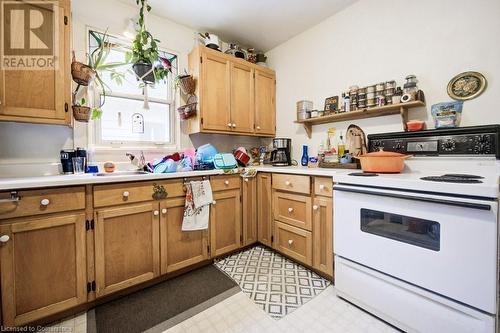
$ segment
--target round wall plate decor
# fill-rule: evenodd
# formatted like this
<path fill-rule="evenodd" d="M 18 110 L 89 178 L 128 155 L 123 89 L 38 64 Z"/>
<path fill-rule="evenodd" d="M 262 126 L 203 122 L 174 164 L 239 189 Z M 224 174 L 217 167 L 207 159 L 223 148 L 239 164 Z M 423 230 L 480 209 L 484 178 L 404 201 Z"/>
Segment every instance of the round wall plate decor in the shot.
<path fill-rule="evenodd" d="M 452 78 L 449 82 L 447 88 L 448 95 L 452 98 L 456 100 L 469 100 L 477 97 L 486 89 L 487 82 L 484 76 L 478 72 L 470 71 L 461 73 Z"/>

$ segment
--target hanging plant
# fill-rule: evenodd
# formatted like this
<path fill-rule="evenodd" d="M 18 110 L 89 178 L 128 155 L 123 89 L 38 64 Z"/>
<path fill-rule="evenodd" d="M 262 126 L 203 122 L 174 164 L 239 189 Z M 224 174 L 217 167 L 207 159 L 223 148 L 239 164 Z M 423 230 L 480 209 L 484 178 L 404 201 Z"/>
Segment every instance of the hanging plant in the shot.
<path fill-rule="evenodd" d="M 147 0 L 136 0 L 136 4 L 140 6 L 139 13 L 139 29 L 132 43 L 131 51 L 127 53 L 127 60 L 133 64 L 132 68 L 139 80 L 146 84 L 153 84 L 165 79 L 171 70 L 171 65 L 168 59 L 161 58 L 158 47 L 159 40 L 153 37 L 151 33 L 146 29 L 145 20 L 145 13 L 151 11 L 151 7 L 147 2 Z"/>

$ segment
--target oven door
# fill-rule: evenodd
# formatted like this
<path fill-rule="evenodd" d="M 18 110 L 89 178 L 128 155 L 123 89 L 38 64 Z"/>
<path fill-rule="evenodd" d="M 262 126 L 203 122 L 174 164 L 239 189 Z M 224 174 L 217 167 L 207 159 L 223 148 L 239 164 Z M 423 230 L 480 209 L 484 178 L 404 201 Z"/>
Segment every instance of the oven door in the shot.
<path fill-rule="evenodd" d="M 496 313 L 497 249 L 497 228 L 498 202 L 420 194 L 408 192 L 346 185 L 334 185 L 334 250 L 335 254 L 420 287 L 490 313 Z"/>

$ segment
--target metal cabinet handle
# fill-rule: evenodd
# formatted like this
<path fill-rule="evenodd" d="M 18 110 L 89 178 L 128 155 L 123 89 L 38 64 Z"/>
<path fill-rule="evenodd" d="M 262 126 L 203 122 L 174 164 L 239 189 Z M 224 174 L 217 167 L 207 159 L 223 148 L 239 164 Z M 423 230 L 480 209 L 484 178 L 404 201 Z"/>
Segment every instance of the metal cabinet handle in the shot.
<path fill-rule="evenodd" d="M 289 241 L 288 239 L 288 245 L 291 246 L 292 245 L 294 241 L 290 239 Z"/>
<path fill-rule="evenodd" d="M 159 215 L 159 211 L 157 210 L 156 209 L 153 213 L 154 216 L 158 216 Z"/>
<path fill-rule="evenodd" d="M 124 191 L 122 194 L 123 197 L 125 198 L 129 197 L 129 192 L 128 191 Z"/>
<path fill-rule="evenodd" d="M 294 209 L 290 207 L 289 209 L 288 207 L 288 212 L 291 213 L 292 213 Z"/>
<path fill-rule="evenodd" d="M 313 210 L 318 210 L 319 206 L 317 205 L 313 205 Z"/>
<path fill-rule="evenodd" d="M 0 203 L 13 202 L 17 202 L 21 200 L 21 197 L 19 196 L 17 191 L 11 191 L 10 194 L 10 198 L 4 199 L 0 199 Z"/>
<path fill-rule="evenodd" d="M 161 214 L 166 214 L 167 213 L 167 209 L 165 208 L 163 208 L 161 212 L 163 213 Z"/>
<path fill-rule="evenodd" d="M 50 204 L 50 200 L 46 198 L 42 199 L 40 202 L 41 206 L 48 206 Z"/>
<path fill-rule="evenodd" d="M 1 236 L 0 237 L 0 241 L 1 243 L 5 243 L 9 241 L 10 239 L 11 238 L 7 235 L 3 235 Z"/>

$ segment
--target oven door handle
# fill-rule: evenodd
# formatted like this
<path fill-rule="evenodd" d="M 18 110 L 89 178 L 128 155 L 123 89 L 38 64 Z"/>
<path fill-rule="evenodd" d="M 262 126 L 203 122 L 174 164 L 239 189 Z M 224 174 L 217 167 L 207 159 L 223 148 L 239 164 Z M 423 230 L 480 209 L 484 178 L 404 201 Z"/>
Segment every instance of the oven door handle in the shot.
<path fill-rule="evenodd" d="M 395 192 L 383 191 L 373 191 L 366 189 L 362 188 L 358 188 L 347 186 L 337 184 L 332 187 L 336 191 L 341 191 L 355 193 L 389 197 L 407 200 L 413 200 L 425 202 L 441 204 L 460 207 L 467 208 L 489 211 L 491 211 L 491 205 L 478 203 L 459 201 L 450 200 L 431 197 L 424 197 L 399 193 Z"/>

